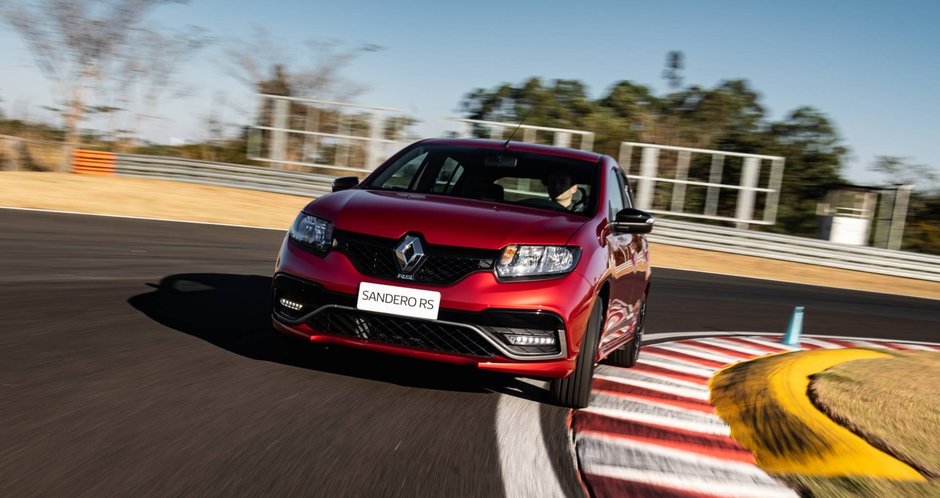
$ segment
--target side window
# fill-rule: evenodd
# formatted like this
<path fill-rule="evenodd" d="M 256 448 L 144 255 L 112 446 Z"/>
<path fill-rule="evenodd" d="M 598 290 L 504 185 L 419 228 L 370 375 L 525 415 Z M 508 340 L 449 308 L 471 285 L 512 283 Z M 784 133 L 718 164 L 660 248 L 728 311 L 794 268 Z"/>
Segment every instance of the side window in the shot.
<path fill-rule="evenodd" d="M 452 192 L 456 184 L 464 172 L 464 167 L 458 163 L 454 158 L 447 158 L 440 169 L 438 175 L 432 188 L 432 193 L 441 193 L 448 194 Z"/>
<path fill-rule="evenodd" d="M 618 212 L 625 208 L 624 193 L 624 188 L 620 176 L 616 170 L 611 170 L 608 176 L 607 187 L 607 193 L 609 209 L 609 219 L 613 220 Z"/>

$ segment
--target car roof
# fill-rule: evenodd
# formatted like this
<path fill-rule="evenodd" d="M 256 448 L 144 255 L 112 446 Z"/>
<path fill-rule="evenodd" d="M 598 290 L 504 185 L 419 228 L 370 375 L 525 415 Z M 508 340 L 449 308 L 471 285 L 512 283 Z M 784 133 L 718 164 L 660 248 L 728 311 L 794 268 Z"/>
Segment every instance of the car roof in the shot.
<path fill-rule="evenodd" d="M 505 150 L 512 151 L 547 155 L 598 163 L 603 156 L 593 152 L 575 149 L 536 144 L 524 142 L 510 141 Z M 501 140 L 442 138 L 424 140 L 420 143 L 427 144 L 472 147 L 491 149 L 501 149 L 506 142 Z"/>

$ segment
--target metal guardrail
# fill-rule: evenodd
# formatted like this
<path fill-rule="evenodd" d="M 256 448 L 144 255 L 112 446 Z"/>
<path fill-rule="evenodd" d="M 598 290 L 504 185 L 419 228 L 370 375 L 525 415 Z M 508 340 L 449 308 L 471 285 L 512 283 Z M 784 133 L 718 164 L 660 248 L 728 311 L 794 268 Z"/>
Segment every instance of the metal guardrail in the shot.
<path fill-rule="evenodd" d="M 940 256 L 841 244 L 820 240 L 664 219 L 660 219 L 649 239 L 656 243 L 737 254 L 886 275 L 940 282 Z M 314 197 L 330 192 L 333 176 L 280 170 L 268 168 L 165 157 L 119 154 L 115 173 L 119 175 L 163 179 Z"/>
<path fill-rule="evenodd" d="M 314 197 L 330 192 L 334 176 L 280 170 L 254 166 L 230 164 L 178 158 L 141 155 L 119 154 L 115 171 L 117 175 L 171 180 L 255 190 L 294 195 Z"/>
<path fill-rule="evenodd" d="M 841 244 L 821 240 L 785 235 L 764 233 L 738 229 L 659 219 L 649 241 L 670 245 L 730 253 L 879 274 L 940 282 L 940 256 Z"/>

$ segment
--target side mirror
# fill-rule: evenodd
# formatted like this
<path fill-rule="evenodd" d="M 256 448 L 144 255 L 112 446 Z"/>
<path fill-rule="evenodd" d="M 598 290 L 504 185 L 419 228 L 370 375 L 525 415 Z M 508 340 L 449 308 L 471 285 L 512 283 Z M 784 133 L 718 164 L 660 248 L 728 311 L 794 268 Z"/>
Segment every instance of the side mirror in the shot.
<path fill-rule="evenodd" d="M 349 189 L 354 187 L 359 184 L 359 178 L 355 176 L 349 176 L 345 177 L 336 178 L 332 183 L 332 192 L 336 192 Z"/>
<path fill-rule="evenodd" d="M 632 208 L 626 208 L 616 213 L 614 222 L 610 225 L 614 234 L 629 233 L 651 233 L 656 219 L 650 214 L 640 210 Z"/>

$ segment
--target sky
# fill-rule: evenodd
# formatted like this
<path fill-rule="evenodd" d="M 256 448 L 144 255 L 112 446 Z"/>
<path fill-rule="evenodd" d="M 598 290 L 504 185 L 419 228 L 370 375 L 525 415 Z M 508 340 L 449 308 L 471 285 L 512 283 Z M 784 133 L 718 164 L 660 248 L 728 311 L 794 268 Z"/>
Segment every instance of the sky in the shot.
<path fill-rule="evenodd" d="M 681 50 L 685 56 L 684 82 L 710 88 L 725 79 L 745 79 L 759 92 L 770 119 L 781 119 L 791 110 L 808 104 L 831 117 L 851 154 L 843 173 L 851 181 L 863 184 L 886 180 L 868 170 L 878 155 L 900 156 L 940 171 L 940 153 L 935 145 L 940 137 L 940 29 L 940 1 L 678 1 L 638 2 L 626 1 L 478 0 L 474 2 L 320 0 L 247 2 L 235 0 L 194 0 L 157 7 L 149 18 L 168 29 L 196 25 L 207 29 L 216 42 L 181 69 L 177 79 L 190 95 L 161 103 L 159 118 L 147 122 L 144 133 L 149 140 L 166 143 L 172 138 L 205 139 L 204 122 L 211 111 L 230 121 L 248 120 L 229 108 L 253 108 L 253 95 L 222 69 L 225 45 L 261 26 L 272 34 L 275 42 L 302 58 L 305 39 L 330 39 L 349 44 L 377 44 L 384 50 L 361 55 L 345 72 L 345 76 L 368 87 L 356 103 L 404 109 L 420 120 L 414 131 L 423 136 L 436 136 L 456 126 L 442 118 L 457 115 L 460 98 L 477 87 L 492 88 L 503 83 L 518 83 L 530 77 L 576 79 L 585 82 L 595 98 L 618 81 L 629 80 L 650 86 L 661 94 L 668 89 L 661 75 L 668 51 Z M 0 107 L 9 116 L 53 119 L 42 107 L 51 105 L 53 94 L 16 32 L 1 25 Z"/>

